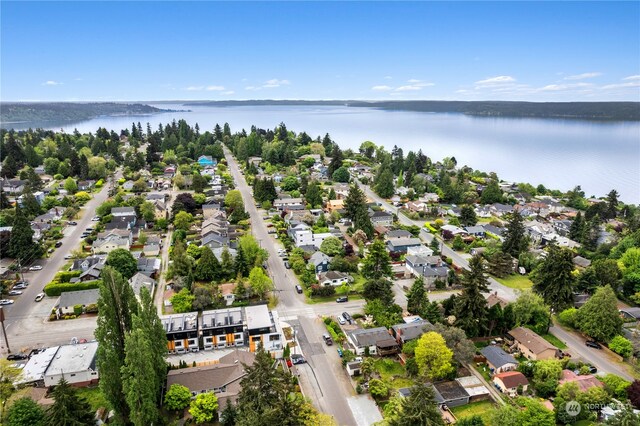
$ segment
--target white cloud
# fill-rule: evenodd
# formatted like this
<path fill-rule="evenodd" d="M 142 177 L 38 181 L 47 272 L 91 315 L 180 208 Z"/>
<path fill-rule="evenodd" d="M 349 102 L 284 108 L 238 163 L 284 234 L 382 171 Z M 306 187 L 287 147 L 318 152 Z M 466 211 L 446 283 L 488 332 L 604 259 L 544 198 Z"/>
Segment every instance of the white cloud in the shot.
<path fill-rule="evenodd" d="M 542 87 L 534 90 L 543 92 L 548 91 L 557 91 L 570 90 L 578 88 L 584 88 L 594 86 L 590 83 L 574 83 L 572 84 L 553 84 Z"/>
<path fill-rule="evenodd" d="M 422 80 L 414 79 L 410 79 L 406 82 L 411 83 L 420 83 L 421 81 Z"/>
<path fill-rule="evenodd" d="M 221 93 L 224 95 L 231 95 L 235 93 L 233 90 L 229 90 Z"/>
<path fill-rule="evenodd" d="M 371 88 L 371 90 L 376 91 L 389 91 L 393 89 L 393 88 L 387 85 L 376 85 Z"/>
<path fill-rule="evenodd" d="M 189 86 L 185 88 L 185 90 L 190 91 L 200 91 L 204 89 L 204 86 Z"/>
<path fill-rule="evenodd" d="M 581 74 L 568 76 L 563 79 L 565 80 L 579 80 L 593 78 L 603 75 L 599 72 L 591 72 L 589 73 L 583 73 Z"/>
<path fill-rule="evenodd" d="M 252 86 L 247 86 L 246 85 L 245 90 L 252 91 L 260 90 L 260 87 Z"/>
<path fill-rule="evenodd" d="M 415 85 L 404 85 L 406 86 L 401 86 L 395 89 L 396 92 L 413 91 L 418 91 L 422 89 L 422 87 Z"/>
<path fill-rule="evenodd" d="M 516 81 L 516 79 L 510 76 L 495 76 L 497 77 L 493 77 L 478 81 L 475 82 L 476 85 L 484 86 L 485 85 L 494 85 L 499 84 L 512 83 Z"/>
<path fill-rule="evenodd" d="M 274 88 L 279 87 L 284 85 L 288 85 L 291 83 L 287 80 L 271 79 L 266 82 L 262 87 L 267 88 Z"/>
<path fill-rule="evenodd" d="M 207 86 L 205 90 L 210 91 L 223 91 L 225 90 L 224 86 L 212 85 L 208 86 Z"/>
<path fill-rule="evenodd" d="M 62 82 L 58 82 L 53 80 L 49 80 L 41 84 L 47 86 L 55 86 L 64 84 Z"/>
<path fill-rule="evenodd" d="M 633 75 L 626 77 L 621 80 L 627 81 L 631 81 L 640 80 L 640 75 Z"/>
<path fill-rule="evenodd" d="M 630 81 L 626 83 L 611 84 L 600 87 L 604 90 L 618 89 L 625 88 L 640 87 L 640 80 L 636 81 Z"/>

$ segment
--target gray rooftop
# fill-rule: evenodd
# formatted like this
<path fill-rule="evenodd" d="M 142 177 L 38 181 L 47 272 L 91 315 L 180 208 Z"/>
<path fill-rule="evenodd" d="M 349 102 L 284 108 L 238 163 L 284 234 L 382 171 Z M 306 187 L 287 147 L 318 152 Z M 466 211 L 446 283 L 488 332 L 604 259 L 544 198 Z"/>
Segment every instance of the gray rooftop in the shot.
<path fill-rule="evenodd" d="M 58 302 L 58 307 L 68 307 L 77 305 L 81 305 L 86 306 L 92 304 L 96 304 L 98 300 L 99 296 L 99 289 L 92 289 L 90 290 L 85 290 L 65 292 L 61 293 Z"/>
<path fill-rule="evenodd" d="M 243 324 L 244 320 L 243 309 L 240 307 L 237 308 L 221 309 L 216 310 L 204 311 L 202 314 L 202 328 L 212 328 L 230 325 L 238 325 Z"/>
<path fill-rule="evenodd" d="M 72 345 L 64 345 L 59 347 L 51 362 L 46 370 L 45 375 L 49 376 L 59 374 L 70 374 L 76 372 L 80 372 L 88 370 L 96 370 L 95 361 L 98 345 L 97 341 Z"/>
<path fill-rule="evenodd" d="M 501 348 L 497 346 L 487 346 L 481 350 L 481 354 L 486 358 L 488 362 L 492 364 L 494 367 L 499 368 L 507 364 L 518 364 L 514 357 L 507 353 Z"/>

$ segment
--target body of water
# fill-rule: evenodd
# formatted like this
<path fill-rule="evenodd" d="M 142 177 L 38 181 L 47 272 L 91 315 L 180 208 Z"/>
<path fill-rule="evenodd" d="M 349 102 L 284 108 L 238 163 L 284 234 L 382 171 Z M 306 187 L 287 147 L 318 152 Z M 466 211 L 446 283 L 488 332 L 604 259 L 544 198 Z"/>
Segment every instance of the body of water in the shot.
<path fill-rule="evenodd" d="M 163 113 L 147 116 L 101 117 L 85 121 L 54 126 L 42 123 L 22 123 L 20 128 L 40 127 L 71 132 L 76 128 L 81 132 L 95 132 L 98 127 L 116 130 L 131 128 L 131 123 L 140 121 L 144 130 L 148 121 L 155 130 L 159 124 L 184 118 L 191 126 L 198 123 L 202 132 L 212 129 L 216 123 L 229 123 L 233 133 L 242 129 L 249 130 L 252 125 L 263 128 L 273 128 L 283 121 L 288 129 L 297 132 L 306 131 L 312 138 L 327 133 L 344 149 L 350 148 L 357 150 L 362 141 L 369 140 L 383 146 L 389 151 L 396 145 L 404 150 L 405 155 L 411 150 L 421 150 L 434 161 L 454 155 L 459 165 L 465 165 L 488 172 L 496 172 L 500 178 L 508 181 L 525 182 L 565 191 L 579 184 L 588 196 L 603 196 L 615 188 L 624 202 L 640 204 L 640 122 L 596 122 L 580 120 L 501 118 L 476 117 L 459 114 L 442 114 L 328 106 L 236 106 L 232 107 L 186 106 L 179 104 L 153 104 L 159 108 L 191 111 Z"/>

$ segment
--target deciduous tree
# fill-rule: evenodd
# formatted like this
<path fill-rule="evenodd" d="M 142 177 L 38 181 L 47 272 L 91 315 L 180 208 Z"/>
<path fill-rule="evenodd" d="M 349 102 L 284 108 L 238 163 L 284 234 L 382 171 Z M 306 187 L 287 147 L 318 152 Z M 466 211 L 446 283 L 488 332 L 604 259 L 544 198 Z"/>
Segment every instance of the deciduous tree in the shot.
<path fill-rule="evenodd" d="M 324 239 L 320 247 L 320 251 L 330 256 L 335 256 L 343 254 L 344 250 L 343 249 L 343 243 L 339 238 L 335 237 L 329 237 Z"/>
<path fill-rule="evenodd" d="M 191 401 L 189 412 L 197 424 L 212 422 L 216 417 L 219 404 L 216 395 L 212 392 L 205 392 L 197 395 L 194 400 Z"/>
<path fill-rule="evenodd" d="M 415 350 L 415 358 L 421 375 L 431 380 L 437 380 L 445 377 L 454 370 L 451 364 L 453 353 L 446 345 L 444 338 L 439 334 L 435 332 L 427 332 L 421 336 Z"/>
<path fill-rule="evenodd" d="M 273 283 L 271 279 L 266 275 L 262 267 L 255 266 L 251 271 L 249 275 L 249 284 L 253 293 L 257 295 L 262 300 L 263 300 L 267 292 L 273 290 Z"/>
<path fill-rule="evenodd" d="M 45 426 L 46 414 L 42 407 L 29 397 L 23 397 L 16 400 L 8 409 L 6 413 L 6 426 Z"/>
<path fill-rule="evenodd" d="M 125 279 L 129 279 L 137 273 L 137 262 L 133 256 L 128 250 L 122 249 L 115 249 L 109 253 L 106 260 L 105 265 L 110 266 L 115 270 L 121 274 Z"/>
<path fill-rule="evenodd" d="M 607 342 L 617 335 L 621 332 L 622 321 L 619 315 L 617 304 L 617 298 L 613 290 L 609 285 L 598 289 L 594 295 L 578 310 L 576 322 L 582 332 L 598 341 Z"/>

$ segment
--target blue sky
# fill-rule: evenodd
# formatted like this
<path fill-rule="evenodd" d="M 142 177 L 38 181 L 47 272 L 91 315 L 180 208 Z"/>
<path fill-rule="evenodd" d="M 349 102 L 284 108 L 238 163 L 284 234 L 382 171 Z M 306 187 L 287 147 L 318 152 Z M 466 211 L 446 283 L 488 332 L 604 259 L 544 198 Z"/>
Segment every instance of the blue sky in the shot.
<path fill-rule="evenodd" d="M 166 100 L 205 99 L 427 99 L 565 101 L 625 100 L 640 101 L 640 2 L 371 2 L 283 2 L 234 2 L 1 2 L 0 96 L 2 100 Z"/>

